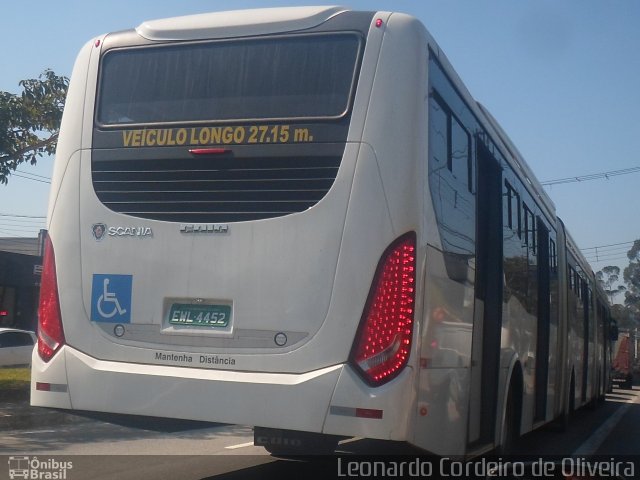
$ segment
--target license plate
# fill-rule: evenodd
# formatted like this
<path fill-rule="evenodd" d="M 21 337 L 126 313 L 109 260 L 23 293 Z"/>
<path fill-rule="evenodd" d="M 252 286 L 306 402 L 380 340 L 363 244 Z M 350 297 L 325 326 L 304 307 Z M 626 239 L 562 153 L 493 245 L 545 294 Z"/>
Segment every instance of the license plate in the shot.
<path fill-rule="evenodd" d="M 224 328 L 228 326 L 231 314 L 231 306 L 227 305 L 204 305 L 184 304 L 174 303 L 171 307 L 169 315 L 169 324 L 174 325 Z"/>

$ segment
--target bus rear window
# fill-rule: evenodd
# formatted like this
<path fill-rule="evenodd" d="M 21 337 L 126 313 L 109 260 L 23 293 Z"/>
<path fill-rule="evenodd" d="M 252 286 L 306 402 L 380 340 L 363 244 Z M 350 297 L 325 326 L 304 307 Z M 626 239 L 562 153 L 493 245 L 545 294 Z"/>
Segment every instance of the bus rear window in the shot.
<path fill-rule="evenodd" d="M 97 123 L 104 126 L 112 125 L 197 122 L 239 120 L 259 120 L 317 118 L 339 118 L 348 111 L 357 73 L 362 40 L 360 36 L 350 33 L 305 35 L 117 49 L 107 52 L 102 59 L 97 115 Z"/>

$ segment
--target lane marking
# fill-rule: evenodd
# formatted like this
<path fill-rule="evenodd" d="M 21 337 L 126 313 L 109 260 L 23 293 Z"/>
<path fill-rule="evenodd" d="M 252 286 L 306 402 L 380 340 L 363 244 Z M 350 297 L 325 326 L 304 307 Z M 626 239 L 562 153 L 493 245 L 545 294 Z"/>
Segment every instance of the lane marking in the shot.
<path fill-rule="evenodd" d="M 354 438 L 349 438 L 342 440 L 341 440 L 338 442 L 340 446 L 341 445 L 346 444 L 358 441 L 363 440 L 363 437 L 352 437 Z"/>
<path fill-rule="evenodd" d="M 246 442 L 248 443 L 244 443 L 230 446 L 226 446 L 225 449 L 236 449 L 243 448 L 251 446 L 255 445 L 254 444 L 253 442 Z"/>
<path fill-rule="evenodd" d="M 572 455 L 577 456 L 586 456 L 593 455 L 598 449 L 627 412 L 630 409 L 631 405 L 640 403 L 640 396 L 636 395 L 628 400 L 603 424 L 581 445 L 574 451 Z"/>

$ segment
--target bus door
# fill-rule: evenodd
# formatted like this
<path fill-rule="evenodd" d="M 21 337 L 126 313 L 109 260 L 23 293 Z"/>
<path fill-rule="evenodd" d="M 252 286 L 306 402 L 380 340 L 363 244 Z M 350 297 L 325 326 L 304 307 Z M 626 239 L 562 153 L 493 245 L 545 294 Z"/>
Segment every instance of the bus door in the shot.
<path fill-rule="evenodd" d="M 503 261 L 502 216 L 502 172 L 499 162 L 479 138 L 476 143 L 478 172 L 477 179 L 477 233 L 475 303 L 472 361 L 472 391 L 470 397 L 469 443 L 478 446 L 493 443 L 496 418 L 496 413 L 500 360 L 500 349 L 502 318 Z"/>

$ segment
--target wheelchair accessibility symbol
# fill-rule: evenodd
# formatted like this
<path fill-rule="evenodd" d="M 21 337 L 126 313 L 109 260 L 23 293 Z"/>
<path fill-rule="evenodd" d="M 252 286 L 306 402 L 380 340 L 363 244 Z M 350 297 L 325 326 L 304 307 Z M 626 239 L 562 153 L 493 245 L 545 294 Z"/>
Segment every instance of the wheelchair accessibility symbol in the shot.
<path fill-rule="evenodd" d="M 131 314 L 132 280 L 132 275 L 123 275 L 93 274 L 92 293 L 91 320 L 99 322 L 122 323 L 130 323 Z"/>

